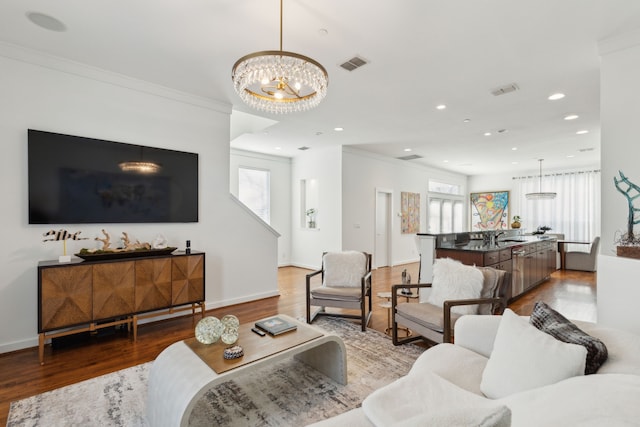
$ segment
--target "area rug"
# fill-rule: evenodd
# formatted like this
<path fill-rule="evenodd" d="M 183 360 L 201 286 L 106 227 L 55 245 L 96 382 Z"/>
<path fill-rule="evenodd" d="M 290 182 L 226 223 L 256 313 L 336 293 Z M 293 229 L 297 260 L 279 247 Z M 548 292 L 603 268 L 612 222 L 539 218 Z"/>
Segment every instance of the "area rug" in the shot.
<path fill-rule="evenodd" d="M 374 330 L 361 331 L 359 324 L 332 318 L 320 318 L 313 324 L 343 337 L 347 349 L 348 385 L 343 386 L 295 359 L 284 360 L 260 371 L 241 376 L 218 386 L 206 394 L 198 403 L 190 419 L 191 426 L 301 426 L 337 415 L 359 406 L 364 398 L 373 391 L 406 374 L 417 357 L 424 351 L 423 347 L 410 344 L 395 347 L 385 335 Z M 150 362 L 11 403 L 7 427 L 27 426 L 99 426 L 148 427 L 145 418 L 146 382 L 150 366 Z"/>

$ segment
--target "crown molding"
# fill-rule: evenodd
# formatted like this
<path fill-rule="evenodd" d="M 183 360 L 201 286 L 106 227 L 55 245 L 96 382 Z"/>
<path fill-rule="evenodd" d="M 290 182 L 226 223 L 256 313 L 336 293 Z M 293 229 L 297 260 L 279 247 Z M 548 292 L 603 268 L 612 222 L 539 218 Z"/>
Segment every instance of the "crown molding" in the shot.
<path fill-rule="evenodd" d="M 10 59 L 35 65 L 65 73 L 133 90 L 208 109 L 227 114 L 231 114 L 232 106 L 228 103 L 180 91 L 167 87 L 121 74 L 102 69 L 36 50 L 5 42 L 0 42 L 0 56 Z"/>

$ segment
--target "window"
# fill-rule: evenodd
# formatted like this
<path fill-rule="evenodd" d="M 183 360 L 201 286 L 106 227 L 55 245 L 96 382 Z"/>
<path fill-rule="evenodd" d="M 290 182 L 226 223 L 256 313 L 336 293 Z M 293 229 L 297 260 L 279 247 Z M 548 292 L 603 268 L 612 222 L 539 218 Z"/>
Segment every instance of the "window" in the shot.
<path fill-rule="evenodd" d="M 270 171 L 266 170 L 239 167 L 238 171 L 239 175 L 238 186 L 238 198 L 243 203 L 264 221 L 270 224 Z"/>
<path fill-rule="evenodd" d="M 462 195 L 462 186 L 458 184 L 450 184 L 433 180 L 429 180 L 428 187 L 429 192 L 427 217 L 428 219 L 428 232 L 433 234 L 465 231 L 464 224 L 464 203 Z"/>
<path fill-rule="evenodd" d="M 458 195 L 462 195 L 462 190 L 460 185 L 456 184 L 450 184 L 439 182 L 440 181 L 429 180 L 428 187 L 428 192 L 433 192 L 445 194 Z"/>
<path fill-rule="evenodd" d="M 459 232 L 464 231 L 463 224 L 463 208 L 464 204 L 462 200 L 437 197 L 429 197 L 428 208 L 428 232 L 433 234 Z"/>

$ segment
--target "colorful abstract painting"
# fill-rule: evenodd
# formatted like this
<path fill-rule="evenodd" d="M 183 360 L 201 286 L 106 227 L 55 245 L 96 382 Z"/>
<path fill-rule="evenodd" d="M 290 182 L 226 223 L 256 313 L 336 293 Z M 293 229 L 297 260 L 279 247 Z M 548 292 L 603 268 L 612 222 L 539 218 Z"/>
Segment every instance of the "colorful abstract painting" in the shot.
<path fill-rule="evenodd" d="M 499 230 L 508 228 L 508 223 L 509 215 L 508 211 L 509 203 L 509 191 L 498 191 L 496 192 L 491 192 L 471 193 L 471 215 L 472 231 Z"/>
<path fill-rule="evenodd" d="M 401 234 L 409 234 L 418 233 L 420 229 L 420 193 L 401 192 Z"/>

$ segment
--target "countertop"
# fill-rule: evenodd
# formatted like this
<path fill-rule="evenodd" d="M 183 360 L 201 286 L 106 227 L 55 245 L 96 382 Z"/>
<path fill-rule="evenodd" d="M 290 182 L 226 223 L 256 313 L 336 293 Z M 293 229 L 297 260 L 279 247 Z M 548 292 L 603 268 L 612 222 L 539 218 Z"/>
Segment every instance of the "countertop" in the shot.
<path fill-rule="evenodd" d="M 457 250 L 460 251 L 487 252 L 516 247 L 546 241 L 556 241 L 556 236 L 537 235 L 535 236 L 514 236 L 503 239 L 499 239 L 495 244 L 489 244 L 480 239 L 476 240 L 471 240 L 464 244 L 444 243 L 435 249 Z"/>

